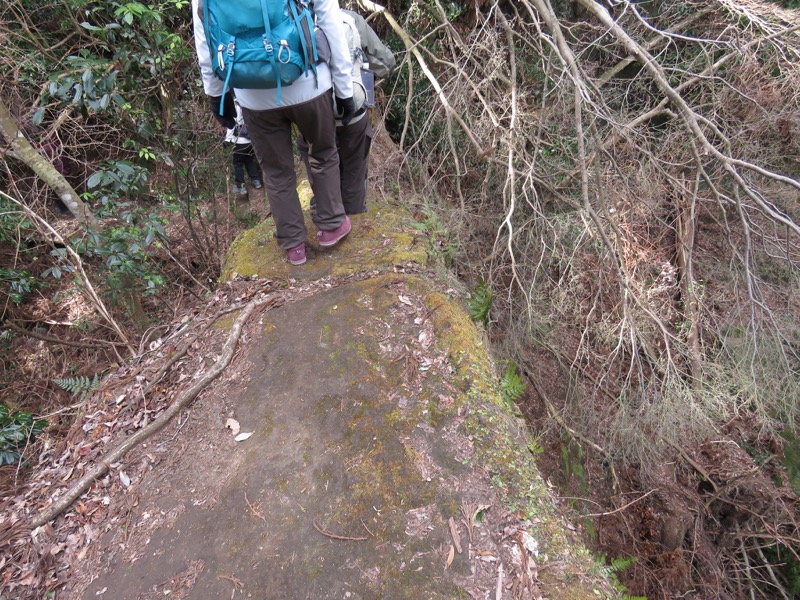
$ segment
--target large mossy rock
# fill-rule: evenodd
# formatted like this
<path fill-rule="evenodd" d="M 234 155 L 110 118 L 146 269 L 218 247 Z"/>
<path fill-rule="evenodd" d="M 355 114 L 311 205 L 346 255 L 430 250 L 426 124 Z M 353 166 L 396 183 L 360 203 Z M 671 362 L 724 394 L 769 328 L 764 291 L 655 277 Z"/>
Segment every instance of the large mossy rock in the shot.
<path fill-rule="evenodd" d="M 196 440 L 188 451 L 176 457 L 171 476 L 153 482 L 172 503 L 138 508 L 148 514 L 174 515 L 148 534 L 149 549 L 134 561 L 115 560 L 87 594 L 102 586 L 110 598 L 134 598 L 170 574 L 194 569 L 190 598 L 228 598 L 234 581 L 236 597 L 309 599 L 594 598 L 615 596 L 594 560 L 576 538 L 532 462 L 525 425 L 500 395 L 497 370 L 479 332 L 457 298 L 426 265 L 426 242 L 399 206 L 372 205 L 368 214 L 355 217 L 352 234 L 332 251 L 310 250 L 308 264 L 291 268 L 277 248 L 269 220 L 242 235 L 232 247 L 223 277 L 247 276 L 285 282 L 286 303 L 262 314 L 247 335 L 234 369 L 196 403 Z M 232 415 L 252 437 L 238 444 L 224 429 L 224 421 Z"/>

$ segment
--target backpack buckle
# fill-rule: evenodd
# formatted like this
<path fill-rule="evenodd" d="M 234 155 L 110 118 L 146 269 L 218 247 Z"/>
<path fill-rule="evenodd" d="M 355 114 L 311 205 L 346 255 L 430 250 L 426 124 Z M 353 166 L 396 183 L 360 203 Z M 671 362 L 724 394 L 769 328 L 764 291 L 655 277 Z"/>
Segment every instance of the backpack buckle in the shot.
<path fill-rule="evenodd" d="M 268 39 L 266 35 L 262 36 L 264 47 L 267 54 L 272 55 L 274 51 L 274 49 L 273 45 L 269 39 Z"/>
<path fill-rule="evenodd" d="M 225 71 L 225 64 L 223 56 L 223 51 L 226 47 L 222 44 L 219 44 L 217 51 L 217 59 L 220 70 Z"/>
<path fill-rule="evenodd" d="M 227 55 L 230 57 L 234 57 L 235 51 L 235 47 L 236 45 L 234 40 L 231 40 L 228 45 L 227 48 Z"/>
<path fill-rule="evenodd" d="M 279 44 L 279 48 L 277 56 L 278 60 L 281 64 L 288 64 L 291 59 L 291 49 L 287 40 L 280 40 Z M 285 59 L 283 58 L 284 54 L 283 54 L 285 50 Z"/>

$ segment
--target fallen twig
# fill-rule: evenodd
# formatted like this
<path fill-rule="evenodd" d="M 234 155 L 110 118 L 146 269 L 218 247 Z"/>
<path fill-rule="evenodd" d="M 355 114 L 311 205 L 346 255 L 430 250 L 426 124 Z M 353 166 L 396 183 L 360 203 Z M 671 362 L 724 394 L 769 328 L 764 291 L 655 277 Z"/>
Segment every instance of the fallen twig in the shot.
<path fill-rule="evenodd" d="M 375 536 L 362 520 L 361 521 L 361 522 L 363 526 L 370 535 L 370 536 L 375 537 Z"/>
<path fill-rule="evenodd" d="M 364 541 L 368 539 L 367 537 L 354 537 L 342 536 L 334 534 L 324 529 L 315 521 L 312 522 L 314 527 L 318 532 L 327 537 L 334 539 L 346 541 Z"/>
<path fill-rule="evenodd" d="M 254 506 L 249 500 L 245 491 L 244 497 L 247 504 L 249 508 L 253 515 L 259 518 L 266 523 L 266 519 L 264 515 L 254 507 Z"/>
<path fill-rule="evenodd" d="M 118 346 L 125 347 L 125 343 L 102 340 L 96 340 L 96 344 L 85 342 L 66 340 L 38 333 L 34 331 L 26 329 L 13 321 L 7 319 L 3 324 L 16 332 L 47 343 L 62 345 L 79 348 L 85 348 L 89 349 L 102 350 L 106 349 L 110 346 Z"/>
<path fill-rule="evenodd" d="M 243 582 L 237 578 L 233 576 L 223 574 L 218 576 L 218 579 L 231 581 L 233 584 L 236 591 L 240 590 L 243 586 Z"/>
<path fill-rule="evenodd" d="M 591 517 L 595 517 L 608 516 L 622 511 L 647 497 L 655 491 L 657 490 L 653 489 L 643 495 L 628 503 L 621 507 L 609 512 L 597 513 L 591 513 L 584 516 Z"/>

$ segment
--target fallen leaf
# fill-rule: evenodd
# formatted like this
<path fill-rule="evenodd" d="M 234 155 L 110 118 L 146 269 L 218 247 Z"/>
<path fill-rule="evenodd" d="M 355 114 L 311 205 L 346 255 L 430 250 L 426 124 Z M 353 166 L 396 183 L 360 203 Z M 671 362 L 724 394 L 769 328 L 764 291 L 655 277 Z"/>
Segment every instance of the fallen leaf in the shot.
<path fill-rule="evenodd" d="M 240 442 L 246 440 L 253 435 L 253 432 L 248 432 L 246 433 L 241 433 L 239 434 L 234 438 L 236 442 Z"/>
<path fill-rule="evenodd" d="M 457 552 L 460 554 L 462 553 L 461 541 L 454 518 L 450 517 L 448 522 L 455 546 Z"/>
<path fill-rule="evenodd" d="M 527 532 L 523 531 L 521 538 L 522 543 L 526 550 L 532 555 L 538 557 L 538 542 Z"/>
<path fill-rule="evenodd" d="M 23 586 L 30 586 L 34 584 L 36 580 L 35 573 L 31 571 L 17 581 L 17 585 Z"/>
<path fill-rule="evenodd" d="M 228 418 L 226 422 L 225 427 L 231 430 L 234 436 L 237 436 L 240 430 L 240 425 L 238 421 L 232 418 Z"/>
<path fill-rule="evenodd" d="M 445 569 L 449 568 L 453 561 L 455 556 L 455 549 L 453 545 L 450 545 L 450 547 L 448 555 L 446 562 Z"/>
<path fill-rule="evenodd" d="M 399 294 L 398 298 L 401 303 L 411 306 L 413 306 L 413 302 L 407 297 Z"/>
<path fill-rule="evenodd" d="M 421 345 L 426 348 L 430 346 L 432 342 L 432 339 L 430 335 L 427 331 L 424 330 L 419 333 L 418 340 Z"/>
<path fill-rule="evenodd" d="M 119 477 L 122 483 L 126 488 L 130 486 L 131 482 L 130 478 L 124 471 L 120 470 L 119 473 Z"/>

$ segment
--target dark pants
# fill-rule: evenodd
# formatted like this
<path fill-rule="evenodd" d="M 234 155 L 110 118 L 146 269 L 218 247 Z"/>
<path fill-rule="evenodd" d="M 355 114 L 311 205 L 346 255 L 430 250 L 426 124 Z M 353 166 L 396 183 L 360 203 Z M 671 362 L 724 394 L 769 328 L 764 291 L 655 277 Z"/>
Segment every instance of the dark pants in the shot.
<path fill-rule="evenodd" d="M 336 127 L 337 147 L 339 155 L 339 164 L 342 200 L 345 211 L 348 215 L 363 213 L 367 211 L 366 202 L 366 191 L 368 172 L 368 158 L 374 132 L 371 126 L 369 111 L 360 120 L 345 127 Z M 298 146 L 303 160 L 308 168 L 307 155 L 308 146 L 302 136 L 298 140 Z M 309 181 L 313 189 L 313 175 L 309 169 Z"/>
<path fill-rule="evenodd" d="M 261 165 L 265 178 L 264 182 L 273 217 L 276 225 L 278 245 L 287 250 L 295 247 L 306 241 L 307 231 L 298 196 L 292 139 L 292 124 L 296 125 L 301 135 L 309 142 L 309 169 L 313 176 L 312 190 L 317 201 L 317 210 L 313 218 L 315 225 L 322 230 L 335 230 L 344 222 L 345 214 L 341 197 L 338 153 L 336 148 L 335 127 L 330 90 L 316 98 L 301 104 L 260 111 L 243 108 L 243 113 L 254 149 Z"/>
<path fill-rule="evenodd" d="M 261 175 L 260 169 L 254 152 L 252 144 L 235 144 L 232 155 L 235 179 L 236 185 L 243 186 L 245 179 L 245 168 L 250 179 L 259 179 Z"/>

